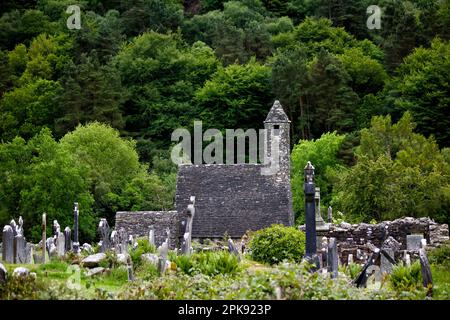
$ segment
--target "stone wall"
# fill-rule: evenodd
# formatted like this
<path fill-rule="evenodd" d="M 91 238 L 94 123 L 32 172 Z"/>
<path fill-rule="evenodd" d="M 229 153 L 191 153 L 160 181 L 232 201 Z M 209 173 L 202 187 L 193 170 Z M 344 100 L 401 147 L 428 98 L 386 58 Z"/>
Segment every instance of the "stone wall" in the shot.
<path fill-rule="evenodd" d="M 179 228 L 179 216 L 177 211 L 138 211 L 136 212 L 116 212 L 116 231 L 123 227 L 129 235 L 133 235 L 133 237 L 148 237 L 150 226 L 154 225 L 155 237 L 155 243 L 157 247 L 165 241 L 167 235 L 166 230 L 168 227 L 170 231 L 170 241 L 172 249 L 178 246 Z"/>
<path fill-rule="evenodd" d="M 406 241 L 407 235 L 416 234 L 422 234 L 427 241 L 427 246 L 432 247 L 437 247 L 449 240 L 449 232 L 448 225 L 444 224 L 439 224 L 428 218 L 416 218 L 407 217 L 391 221 L 384 221 L 378 224 L 368 224 L 364 223 L 358 224 L 350 224 L 344 222 L 338 225 L 330 225 L 330 229 L 317 231 L 318 237 L 333 237 L 337 239 L 340 259 L 342 263 L 346 263 L 349 254 L 353 254 L 355 262 L 358 262 L 358 257 L 364 261 L 363 255 L 371 255 L 371 245 L 375 245 L 376 247 L 380 248 L 384 240 L 390 235 L 401 244 L 401 250 L 406 250 Z M 299 227 L 304 230 L 304 226 Z"/>

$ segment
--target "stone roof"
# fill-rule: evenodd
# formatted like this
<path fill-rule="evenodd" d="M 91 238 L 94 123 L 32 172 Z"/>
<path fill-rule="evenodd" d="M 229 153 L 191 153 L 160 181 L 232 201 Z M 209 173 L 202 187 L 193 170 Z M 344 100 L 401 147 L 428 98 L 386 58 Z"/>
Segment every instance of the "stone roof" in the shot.
<path fill-rule="evenodd" d="M 278 223 L 289 225 L 293 224 L 292 202 L 289 179 L 284 179 L 278 175 L 261 175 L 262 164 L 204 164 L 202 165 L 180 165 L 178 172 L 176 198 L 176 208 L 179 213 L 183 213 L 189 203 L 190 196 L 195 196 L 195 215 L 193 221 L 193 238 L 221 238 L 226 233 L 232 237 L 240 237 L 248 230 L 257 230 Z"/>
<path fill-rule="evenodd" d="M 266 118 L 265 123 L 284 123 L 289 122 L 287 123 L 291 122 L 284 111 L 282 106 L 278 100 L 276 100 L 273 105 Z"/>

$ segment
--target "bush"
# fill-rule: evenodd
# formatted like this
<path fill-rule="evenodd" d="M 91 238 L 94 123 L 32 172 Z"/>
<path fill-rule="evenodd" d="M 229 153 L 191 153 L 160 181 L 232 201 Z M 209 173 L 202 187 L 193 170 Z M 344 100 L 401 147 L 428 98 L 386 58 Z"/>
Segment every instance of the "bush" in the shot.
<path fill-rule="evenodd" d="M 431 264 L 440 265 L 447 267 L 449 267 L 450 265 L 450 243 L 446 243 L 446 244 L 439 247 L 433 249 L 428 252 L 428 259 Z"/>
<path fill-rule="evenodd" d="M 144 239 L 137 239 L 137 243 L 138 245 L 135 249 L 131 249 L 129 253 L 133 264 L 133 267 L 136 268 L 142 264 L 142 254 L 149 253 L 153 253 L 157 252 L 155 246 L 149 243 L 148 239 L 142 238 Z"/>
<path fill-rule="evenodd" d="M 15 277 L 11 276 L 5 284 L 0 284 L 0 300 L 23 300 L 27 299 L 33 300 L 37 299 L 40 291 L 44 290 L 44 285 L 42 282 L 36 281 L 36 279 L 30 275 L 23 277 Z"/>
<path fill-rule="evenodd" d="M 399 292 L 407 291 L 412 292 L 422 288 L 421 266 L 419 261 L 417 261 L 410 266 L 406 266 L 402 264 L 394 266 L 389 278 L 390 283 L 393 289 Z"/>
<path fill-rule="evenodd" d="M 202 252 L 193 254 L 190 256 L 172 256 L 171 261 L 175 262 L 179 270 L 188 275 L 203 274 L 210 276 L 221 274 L 232 274 L 238 271 L 239 267 L 238 257 L 226 251 L 214 251 L 212 252 Z"/>
<path fill-rule="evenodd" d="M 302 258 L 305 251 L 305 234 L 301 231 L 293 227 L 286 227 L 282 225 L 272 225 L 271 227 L 260 230 L 255 233 L 250 241 L 249 248 L 251 252 L 251 256 L 255 261 L 272 264 L 278 263 L 284 260 L 299 262 Z"/>

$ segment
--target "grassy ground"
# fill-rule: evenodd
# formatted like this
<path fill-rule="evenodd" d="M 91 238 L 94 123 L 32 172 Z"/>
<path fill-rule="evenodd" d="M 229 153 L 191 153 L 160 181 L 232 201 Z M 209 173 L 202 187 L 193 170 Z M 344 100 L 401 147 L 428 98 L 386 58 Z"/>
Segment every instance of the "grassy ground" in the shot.
<path fill-rule="evenodd" d="M 201 275 L 188 276 L 176 270 L 170 270 L 164 277 L 159 277 L 155 267 L 147 264 L 140 265 L 134 272 L 134 276 L 138 280 L 132 283 L 128 282 L 127 269 L 123 266 L 110 269 L 108 273 L 89 277 L 84 273 L 88 270 L 81 268 L 79 272 L 67 262 L 54 260 L 42 265 L 17 265 L 5 264 L 10 275 L 16 267 L 23 266 L 36 273 L 38 279 L 47 286 L 58 288 L 49 298 L 56 299 L 117 299 L 118 297 L 133 298 L 133 295 L 127 295 L 128 291 L 134 290 L 136 292 L 143 289 L 142 298 L 157 298 L 162 299 L 174 297 L 183 298 L 185 294 L 198 298 L 199 290 L 207 290 L 211 286 L 223 286 L 223 290 L 230 290 L 230 294 L 224 297 L 234 297 L 233 290 L 227 287 L 233 286 L 242 291 L 244 299 L 247 297 L 246 290 L 253 292 L 250 296 L 260 297 L 264 299 L 270 297 L 275 298 L 274 294 L 270 293 L 272 285 L 280 286 L 287 299 L 298 296 L 298 292 L 311 290 L 312 294 L 320 296 L 320 290 L 324 291 L 324 298 L 346 298 L 346 293 L 334 297 L 334 292 L 341 291 L 351 292 L 350 298 L 366 297 L 364 295 L 367 291 L 377 291 L 378 287 L 369 287 L 365 289 L 357 289 L 350 284 L 357 270 L 350 270 L 350 268 L 340 268 L 341 277 L 340 284 L 335 286 L 331 280 L 323 281 L 314 277 L 307 277 L 295 275 L 298 265 L 292 265 L 296 271 L 276 266 L 271 266 L 244 259 L 240 264 L 239 271 L 233 275 L 220 275 L 208 277 Z M 450 299 L 450 270 L 443 266 L 432 265 L 432 273 L 434 285 L 433 292 L 433 299 Z M 419 299 L 421 295 L 408 295 L 413 299 Z M 76 289 L 66 293 L 67 288 L 73 288 L 76 284 Z M 302 293 L 301 297 L 307 299 L 309 295 Z M 311 287 L 324 285 L 322 289 Z M 201 298 L 207 298 L 209 294 L 205 293 Z M 302 284 L 296 284 L 302 281 L 307 282 Z M 378 296 L 383 299 L 383 293 Z M 220 296 L 213 296 L 213 298 L 220 298 Z M 387 289 L 388 285 L 382 286 Z"/>

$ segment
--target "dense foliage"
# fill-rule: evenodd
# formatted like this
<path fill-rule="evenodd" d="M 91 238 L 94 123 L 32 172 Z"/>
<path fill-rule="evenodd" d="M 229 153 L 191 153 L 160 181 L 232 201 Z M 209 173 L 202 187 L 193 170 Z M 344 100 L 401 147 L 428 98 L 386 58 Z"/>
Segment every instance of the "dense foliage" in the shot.
<path fill-rule="evenodd" d="M 193 120 L 203 120 L 203 128 L 260 128 L 274 99 L 279 99 L 291 121 L 294 208 L 298 222 L 302 222 L 302 168 L 308 159 L 316 166 L 318 187 L 322 190 L 323 207 L 331 204 L 347 218 L 355 220 L 390 219 L 403 215 L 430 216 L 441 222 L 448 220 L 450 190 L 449 179 L 449 47 L 450 9 L 449 0 L 383 0 L 378 3 L 382 10 L 381 29 L 369 30 L 366 25 L 368 0 L 340 1 L 325 0 L 237 1 L 197 0 L 80 1 L 81 29 L 69 29 L 67 25 L 69 1 L 44 0 L 32 1 L 7 0 L 2 2 L 0 15 L 0 224 L 20 215 L 24 216 L 26 233 L 32 240 L 38 238 L 40 215 L 45 212 L 63 226 L 71 225 L 70 214 L 73 202 L 80 202 L 82 241 L 95 237 L 95 220 L 106 216 L 112 225 L 117 210 L 163 210 L 173 206 L 176 168 L 169 159 L 172 130 L 182 127 L 192 130 Z M 386 114 L 398 125 L 388 124 Z M 406 110 L 412 117 L 402 118 Z"/>
<path fill-rule="evenodd" d="M 305 234 L 296 228 L 292 227 L 286 227 L 282 225 L 273 225 L 267 228 L 256 231 L 252 236 L 249 245 L 252 259 L 263 263 L 274 264 L 285 261 L 292 261 L 299 262 L 304 255 L 305 247 Z"/>

